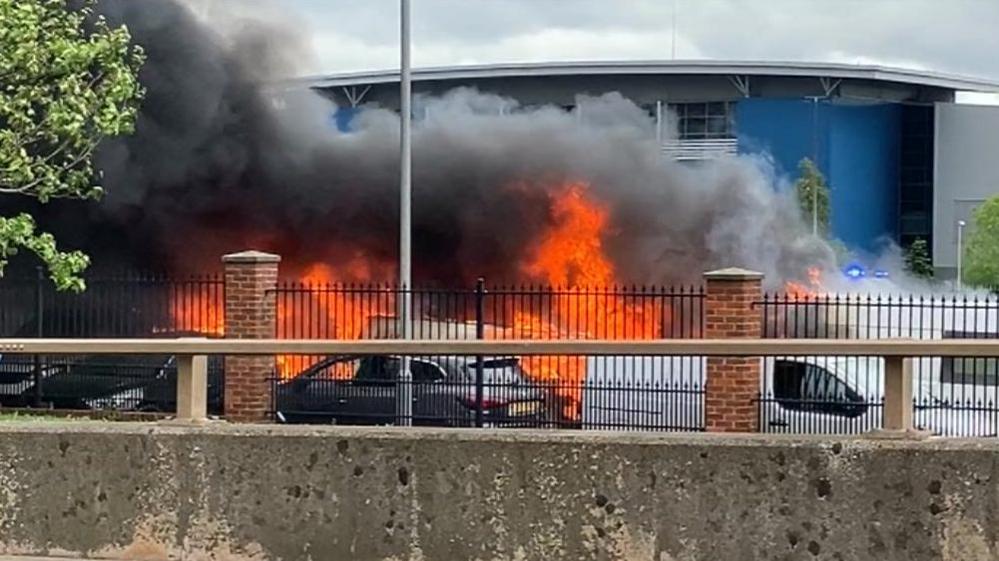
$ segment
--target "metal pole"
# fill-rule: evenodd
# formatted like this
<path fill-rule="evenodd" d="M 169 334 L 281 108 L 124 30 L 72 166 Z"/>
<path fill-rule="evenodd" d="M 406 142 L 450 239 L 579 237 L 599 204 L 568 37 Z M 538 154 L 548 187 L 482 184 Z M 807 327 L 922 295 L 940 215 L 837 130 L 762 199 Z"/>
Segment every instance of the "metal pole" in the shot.
<path fill-rule="evenodd" d="M 401 334 L 403 339 L 410 339 L 412 335 L 411 314 L 412 309 L 411 240 L 411 87 L 410 62 L 410 0 L 400 0 L 400 178 L 400 251 L 399 274 L 400 293 L 398 317 L 401 324 Z M 406 427 L 412 424 L 412 380 L 409 357 L 405 355 L 400 362 L 399 381 L 397 395 L 397 422 Z"/>
<path fill-rule="evenodd" d="M 966 224 L 964 220 L 958 220 L 957 239 L 957 260 L 956 283 L 956 287 L 958 291 L 962 291 L 963 277 L 962 272 L 963 250 L 963 230 Z"/>
<path fill-rule="evenodd" d="M 676 59 L 676 40 L 677 18 L 677 0 L 673 0 L 672 34 L 671 43 L 671 59 L 674 60 Z"/>
<path fill-rule="evenodd" d="M 818 156 L 817 152 L 818 148 L 817 111 L 817 107 L 818 97 L 813 95 L 812 100 L 812 151 L 812 163 L 819 170 Z M 813 236 L 818 236 L 818 189 L 813 186 L 812 201 L 812 232 Z"/>
<path fill-rule="evenodd" d="M 481 428 L 484 424 L 484 356 L 480 355 L 476 357 L 475 380 L 475 399 L 476 403 L 475 420 L 475 426 Z M 484 340 L 484 314 L 485 282 L 483 278 L 478 278 L 476 285 L 475 293 L 476 305 L 476 340 Z"/>
<path fill-rule="evenodd" d="M 44 337 L 44 316 L 43 293 L 45 276 L 43 267 L 39 266 L 37 270 L 35 293 L 35 300 L 36 308 L 35 312 L 36 328 L 36 335 L 40 338 Z M 41 357 L 35 353 L 33 360 L 33 378 L 34 388 L 33 403 L 35 407 L 41 407 L 43 398 Z"/>
<path fill-rule="evenodd" d="M 657 149 L 661 156 L 662 150 L 662 139 L 663 135 L 662 130 L 662 119 L 663 115 L 662 113 L 663 105 L 661 100 L 656 100 L 656 133 Z"/>

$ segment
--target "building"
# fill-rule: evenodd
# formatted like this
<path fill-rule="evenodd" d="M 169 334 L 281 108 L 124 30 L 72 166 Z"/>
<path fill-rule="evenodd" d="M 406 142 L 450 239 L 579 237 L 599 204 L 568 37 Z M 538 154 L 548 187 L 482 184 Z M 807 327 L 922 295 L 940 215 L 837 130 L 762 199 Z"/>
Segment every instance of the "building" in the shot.
<path fill-rule="evenodd" d="M 967 219 L 976 205 L 999 190 L 999 130 L 999 107 L 955 105 L 958 91 L 999 93 L 999 82 L 902 69 L 842 64 L 766 63 L 708 61 L 671 61 L 663 62 L 622 62 L 511 64 L 419 69 L 413 72 L 414 95 L 434 95 L 465 85 L 516 99 L 523 105 L 551 104 L 571 108 L 579 94 L 597 95 L 615 90 L 650 111 L 662 128 L 667 115 L 675 115 L 678 139 L 661 140 L 665 156 L 692 162 L 737 153 L 767 153 L 779 172 L 794 180 L 800 160 L 810 157 L 824 173 L 831 188 L 832 233 L 852 248 L 875 251 L 886 238 L 906 245 L 921 237 L 931 245 L 935 265 L 943 275 L 953 274 L 957 254 L 958 222 Z M 338 104 L 337 125 L 347 129 L 354 114 L 366 104 L 398 108 L 398 71 L 342 74 L 305 79 L 307 84 L 332 98 Z"/>

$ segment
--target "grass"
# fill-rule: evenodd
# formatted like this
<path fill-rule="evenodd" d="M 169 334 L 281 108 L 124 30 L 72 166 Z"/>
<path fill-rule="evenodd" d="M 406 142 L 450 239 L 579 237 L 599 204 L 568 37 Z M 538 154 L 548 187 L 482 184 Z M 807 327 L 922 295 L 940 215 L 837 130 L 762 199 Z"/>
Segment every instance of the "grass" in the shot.
<path fill-rule="evenodd" d="M 90 422 L 95 420 L 87 417 L 64 416 L 48 415 L 41 413 L 33 413 L 9 412 L 7 413 L 0 413 L 0 423 L 9 422 L 18 422 L 22 423 L 33 422 Z"/>

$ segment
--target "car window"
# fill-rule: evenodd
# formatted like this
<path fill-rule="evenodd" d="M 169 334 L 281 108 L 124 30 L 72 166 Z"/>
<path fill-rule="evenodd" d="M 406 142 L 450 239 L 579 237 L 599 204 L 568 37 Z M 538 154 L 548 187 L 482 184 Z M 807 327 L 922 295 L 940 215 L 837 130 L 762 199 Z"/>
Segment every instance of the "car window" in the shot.
<path fill-rule="evenodd" d="M 398 373 L 401 366 L 399 359 L 394 357 L 367 357 L 362 359 L 355 378 L 359 381 L 376 382 L 394 381 L 398 379 Z M 411 360 L 408 365 L 414 382 L 432 382 L 441 380 L 445 377 L 442 369 L 437 365 L 430 362 Z"/>
<path fill-rule="evenodd" d="M 376 357 L 366 357 L 362 359 L 356 375 L 357 381 L 378 382 L 393 381 L 397 379 L 399 367 L 399 361 L 395 358 L 374 356 Z"/>
<path fill-rule="evenodd" d="M 779 404 L 786 409 L 852 417 L 862 415 L 867 409 L 867 402 L 844 382 L 828 370 L 818 365 L 793 361 L 777 360 L 774 366 L 774 397 Z"/>
<path fill-rule="evenodd" d="M 526 379 L 524 371 L 520 366 L 520 361 L 516 358 L 505 358 L 503 359 L 487 359 L 482 361 L 483 377 L 483 382 L 488 385 L 515 385 L 525 383 Z M 479 362 L 470 362 L 465 367 L 466 378 L 470 381 L 474 382 L 476 378 L 476 370 L 478 366 Z"/>
<path fill-rule="evenodd" d="M 439 381 L 444 379 L 444 372 L 438 365 L 427 362 L 414 360 L 410 362 L 410 371 L 414 382 L 419 383 L 427 383 Z"/>

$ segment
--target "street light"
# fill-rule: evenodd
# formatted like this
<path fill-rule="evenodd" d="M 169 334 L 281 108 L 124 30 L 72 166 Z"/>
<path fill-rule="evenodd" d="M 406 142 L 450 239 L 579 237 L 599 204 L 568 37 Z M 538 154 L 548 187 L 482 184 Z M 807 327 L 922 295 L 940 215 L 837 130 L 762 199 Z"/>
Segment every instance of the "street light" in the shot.
<path fill-rule="evenodd" d="M 963 220 L 959 220 L 957 224 L 957 256 L 956 287 L 959 292 L 962 288 L 962 269 L 963 247 L 963 230 L 967 223 Z"/>
<path fill-rule="evenodd" d="M 812 103 L 812 113 L 811 117 L 812 123 L 812 162 L 817 170 L 819 165 L 818 158 L 818 129 L 817 110 L 820 96 L 806 96 L 807 99 L 811 99 Z M 812 232 L 813 236 L 818 236 L 818 191 L 817 186 L 813 186 L 811 199 L 812 221 Z"/>
<path fill-rule="evenodd" d="M 400 246 L 399 279 L 400 290 L 397 315 L 401 326 L 401 338 L 410 339 L 412 335 L 412 328 L 410 320 L 412 307 L 411 240 L 411 89 L 410 62 L 410 0 L 400 0 Z M 400 365 L 398 385 L 396 396 L 396 408 L 398 424 L 408 427 L 412 422 L 412 380 L 409 357 L 403 356 Z"/>

